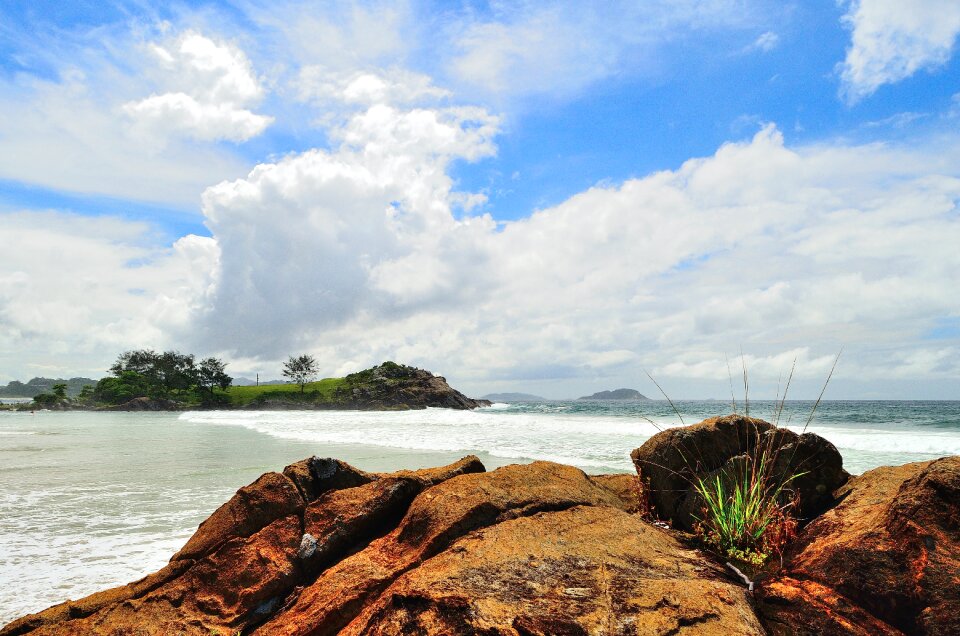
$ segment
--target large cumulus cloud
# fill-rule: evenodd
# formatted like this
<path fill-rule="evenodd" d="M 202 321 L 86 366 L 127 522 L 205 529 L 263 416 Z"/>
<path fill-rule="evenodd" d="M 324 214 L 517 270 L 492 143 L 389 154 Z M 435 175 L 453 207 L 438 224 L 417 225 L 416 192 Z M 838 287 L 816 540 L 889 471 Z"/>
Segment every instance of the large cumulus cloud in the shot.
<path fill-rule="evenodd" d="M 822 378 L 840 346 L 848 348 L 843 372 L 849 378 L 952 377 L 960 371 L 946 352 L 957 345 L 929 338 L 933 329 L 960 316 L 960 305 L 950 290 L 960 271 L 956 198 L 960 197 L 956 138 L 931 142 L 938 152 L 916 152 L 907 147 L 826 145 L 790 148 L 774 125 L 765 127 L 751 139 L 722 146 L 713 156 L 693 159 L 677 169 L 591 189 L 522 220 L 501 225 L 462 209 L 470 194 L 457 191 L 447 172 L 452 161 L 479 159 L 492 153 L 497 120 L 481 110 L 437 107 L 403 108 L 380 104 L 357 113 L 333 134 L 342 145 L 330 151 L 313 150 L 257 167 L 247 178 L 214 186 L 204 195 L 204 210 L 222 254 L 211 305 L 199 314 L 202 338 L 243 356 L 272 361 L 303 349 L 317 353 L 335 373 L 390 357 L 442 370 L 471 386 L 495 384 L 634 377 L 643 366 L 676 378 L 726 379 L 725 354 L 746 348 L 750 365 L 770 374 L 798 354 L 807 360 L 799 375 Z"/>

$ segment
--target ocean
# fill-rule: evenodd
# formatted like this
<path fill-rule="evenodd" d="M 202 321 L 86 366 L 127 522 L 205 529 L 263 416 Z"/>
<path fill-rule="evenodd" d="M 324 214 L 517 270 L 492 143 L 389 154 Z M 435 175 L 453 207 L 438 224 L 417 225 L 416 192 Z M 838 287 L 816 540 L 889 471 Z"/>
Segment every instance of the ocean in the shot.
<path fill-rule="evenodd" d="M 679 418 L 666 401 L 611 402 L 549 401 L 496 405 L 470 412 L 435 409 L 408 412 L 212 411 L 178 413 L 0 412 L 0 624 L 65 600 L 131 581 L 162 567 L 202 521 L 239 488 L 262 474 L 311 455 L 334 456 L 367 470 L 382 471 L 445 464 L 472 452 L 490 469 L 510 463 L 543 459 L 573 464 L 590 473 L 631 472 L 629 452 L 660 429 L 680 424 Z M 820 404 L 807 430 L 826 437 L 838 447 L 850 472 L 859 473 L 874 467 L 960 454 L 960 402 L 866 401 L 828 401 Z M 680 401 L 675 404 L 687 424 L 731 412 L 731 404 L 718 401 Z M 813 402 L 788 401 L 779 423 L 800 432 L 809 418 Z M 772 420 L 776 405 L 771 401 L 751 402 L 749 414 Z"/>

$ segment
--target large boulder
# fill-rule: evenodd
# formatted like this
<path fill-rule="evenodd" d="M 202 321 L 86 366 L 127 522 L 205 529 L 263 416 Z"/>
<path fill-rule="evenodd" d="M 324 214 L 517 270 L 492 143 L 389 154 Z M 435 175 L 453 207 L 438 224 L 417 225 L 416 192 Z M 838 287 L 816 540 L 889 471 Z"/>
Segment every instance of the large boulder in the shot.
<path fill-rule="evenodd" d="M 643 480 L 645 492 L 653 512 L 661 519 L 671 521 L 675 527 L 691 530 L 703 505 L 694 485 L 698 479 L 712 480 L 714 476 L 732 474 L 760 448 L 769 448 L 774 462 L 772 470 L 774 481 L 783 480 L 790 475 L 800 475 L 789 482 L 789 489 L 799 495 L 799 517 L 808 521 L 836 503 L 833 492 L 847 481 L 849 476 L 842 466 L 842 457 L 830 442 L 813 433 L 797 434 L 785 428 L 779 428 L 763 420 L 737 415 L 709 418 L 695 425 L 667 429 L 656 434 L 631 453 L 631 457 Z"/>
<path fill-rule="evenodd" d="M 943 636 L 960 634 L 960 457 L 949 457 L 934 461 L 879 468 L 854 478 L 838 494 L 844 501 L 806 527 L 795 545 L 788 550 L 783 568 L 758 589 L 759 609 L 772 634 L 786 636 L 896 634 Z"/>

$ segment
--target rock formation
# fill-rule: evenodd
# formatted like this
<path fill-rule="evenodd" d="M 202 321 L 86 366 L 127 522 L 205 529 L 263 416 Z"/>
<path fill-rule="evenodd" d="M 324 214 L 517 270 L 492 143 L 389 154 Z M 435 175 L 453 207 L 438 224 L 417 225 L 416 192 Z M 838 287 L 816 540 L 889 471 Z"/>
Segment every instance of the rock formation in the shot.
<path fill-rule="evenodd" d="M 784 567 L 758 588 L 759 611 L 774 636 L 907 635 L 946 636 L 960 634 L 960 457 L 948 457 L 939 460 L 874 469 L 854 478 L 837 493 L 843 502 L 808 525 L 786 556 Z"/>
<path fill-rule="evenodd" d="M 370 475 L 337 461 L 312 458 L 259 478 L 216 511 L 163 569 L 139 581 L 19 619 L 0 630 L 0 636 L 68 634 L 208 635 L 431 634 L 764 634 L 743 587 L 729 579 L 723 569 L 669 534 L 633 516 L 632 475 L 591 478 L 578 469 L 546 462 L 509 466 L 486 474 L 477 458 L 469 457 L 453 465 L 437 469 Z"/>
<path fill-rule="evenodd" d="M 772 471 L 776 476 L 801 474 L 789 483 L 790 488 L 799 493 L 800 506 L 799 517 L 810 520 L 835 502 L 833 492 L 845 483 L 849 477 L 842 467 L 842 457 L 830 442 L 812 433 L 800 435 L 758 419 L 735 415 L 707 419 L 692 426 L 666 429 L 655 435 L 631 453 L 631 458 L 644 480 L 653 510 L 659 518 L 672 521 L 675 527 L 690 530 L 701 511 L 702 503 L 693 486 L 696 479 L 712 479 L 716 475 L 734 470 L 758 444 L 766 444 L 775 449 L 776 462 Z"/>
<path fill-rule="evenodd" d="M 384 410 L 405 410 L 435 407 L 467 410 L 491 405 L 490 401 L 469 398 L 449 385 L 444 377 L 435 375 L 429 371 L 391 362 L 386 362 L 378 366 L 346 376 L 331 396 L 318 396 L 306 401 L 290 394 L 265 394 L 245 408 L 257 409 Z"/>

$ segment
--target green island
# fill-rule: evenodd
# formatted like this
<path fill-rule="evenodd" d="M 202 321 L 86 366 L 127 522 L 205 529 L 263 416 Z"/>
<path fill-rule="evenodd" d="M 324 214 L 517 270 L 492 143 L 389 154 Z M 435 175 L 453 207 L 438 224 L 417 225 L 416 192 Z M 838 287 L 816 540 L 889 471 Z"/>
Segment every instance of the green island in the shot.
<path fill-rule="evenodd" d="M 32 401 L 4 405 L 0 408 L 22 410 L 106 410 L 145 411 L 213 409 L 290 410 L 406 410 L 433 407 L 469 409 L 490 405 L 489 401 L 471 399 L 448 385 L 445 379 L 426 370 L 390 361 L 344 376 L 316 380 L 316 363 L 311 356 L 291 357 L 284 367 L 284 375 L 292 380 L 288 383 L 234 386 L 222 360 L 210 358 L 197 361 L 193 355 L 170 351 L 159 353 L 149 350 L 124 351 L 110 369 L 111 375 L 78 389 L 63 382 L 52 383 L 49 390 L 32 395 Z"/>

